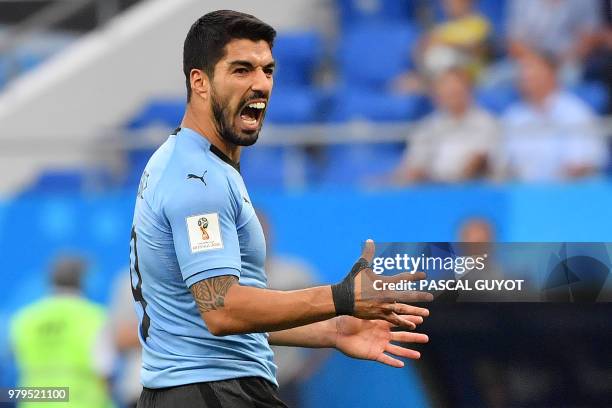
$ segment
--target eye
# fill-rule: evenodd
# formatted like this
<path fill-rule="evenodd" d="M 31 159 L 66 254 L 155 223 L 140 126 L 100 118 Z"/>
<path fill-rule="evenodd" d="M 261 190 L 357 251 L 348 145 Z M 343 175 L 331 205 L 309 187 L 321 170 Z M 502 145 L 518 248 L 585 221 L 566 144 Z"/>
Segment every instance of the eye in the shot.
<path fill-rule="evenodd" d="M 266 68 L 265 67 L 264 72 L 268 77 L 272 77 L 273 73 L 274 73 L 274 69 L 272 68 Z"/>
<path fill-rule="evenodd" d="M 244 67 L 239 67 L 234 70 L 234 73 L 239 74 L 244 74 L 248 73 L 248 69 Z"/>

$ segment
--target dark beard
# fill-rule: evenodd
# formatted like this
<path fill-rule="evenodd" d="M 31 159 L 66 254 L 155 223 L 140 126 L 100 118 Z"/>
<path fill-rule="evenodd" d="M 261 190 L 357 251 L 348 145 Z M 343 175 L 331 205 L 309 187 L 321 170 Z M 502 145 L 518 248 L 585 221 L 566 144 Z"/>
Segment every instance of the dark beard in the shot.
<path fill-rule="evenodd" d="M 257 142 L 259 134 L 259 129 L 251 133 L 245 133 L 239 134 L 234 131 L 231 125 L 231 119 L 227 106 L 223 107 L 219 102 L 214 89 L 211 93 L 211 103 L 214 121 L 218 133 L 224 140 L 235 145 L 242 146 L 250 146 Z M 239 106 L 243 106 L 246 101 L 242 101 Z"/>

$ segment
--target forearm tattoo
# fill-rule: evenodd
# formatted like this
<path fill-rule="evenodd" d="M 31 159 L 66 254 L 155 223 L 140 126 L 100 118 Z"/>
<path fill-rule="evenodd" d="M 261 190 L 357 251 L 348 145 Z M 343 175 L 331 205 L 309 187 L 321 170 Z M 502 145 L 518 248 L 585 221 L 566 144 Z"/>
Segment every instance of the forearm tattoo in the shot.
<path fill-rule="evenodd" d="M 234 276 L 228 275 L 224 275 L 222 276 L 216 277 L 203 280 L 191 286 L 191 291 L 198 307 L 201 313 L 220 309 L 224 307 L 225 297 L 229 289 L 234 284 L 239 280 Z"/>

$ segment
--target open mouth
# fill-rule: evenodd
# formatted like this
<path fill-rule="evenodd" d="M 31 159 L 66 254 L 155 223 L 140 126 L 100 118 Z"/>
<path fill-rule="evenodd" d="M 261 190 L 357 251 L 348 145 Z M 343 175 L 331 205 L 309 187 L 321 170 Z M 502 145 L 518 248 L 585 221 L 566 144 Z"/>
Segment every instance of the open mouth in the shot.
<path fill-rule="evenodd" d="M 248 102 L 242 109 L 239 115 L 243 125 L 242 127 L 246 130 L 257 130 L 267 104 L 265 101 L 259 100 Z"/>

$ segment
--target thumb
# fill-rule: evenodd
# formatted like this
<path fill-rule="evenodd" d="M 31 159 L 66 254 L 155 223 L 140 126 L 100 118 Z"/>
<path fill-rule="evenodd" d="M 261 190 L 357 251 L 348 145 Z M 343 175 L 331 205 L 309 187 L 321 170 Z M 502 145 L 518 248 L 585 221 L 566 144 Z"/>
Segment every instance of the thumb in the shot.
<path fill-rule="evenodd" d="M 372 263 L 375 251 L 375 245 L 373 240 L 371 239 L 366 240 L 366 241 L 361 254 L 361 258 L 363 258 L 370 264 Z"/>

